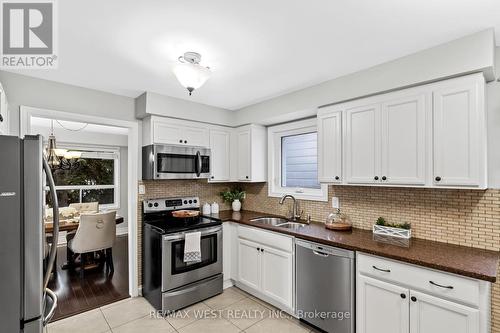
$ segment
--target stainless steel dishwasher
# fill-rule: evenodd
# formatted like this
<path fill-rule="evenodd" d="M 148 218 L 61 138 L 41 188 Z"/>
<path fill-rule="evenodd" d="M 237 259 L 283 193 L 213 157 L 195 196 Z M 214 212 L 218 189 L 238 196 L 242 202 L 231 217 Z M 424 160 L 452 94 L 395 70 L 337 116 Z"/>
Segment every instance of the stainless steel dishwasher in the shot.
<path fill-rule="evenodd" d="M 355 320 L 354 316 L 355 306 L 355 253 L 351 251 L 300 240 L 296 240 L 296 284 L 297 316 L 302 320 L 330 333 L 355 333 Z"/>

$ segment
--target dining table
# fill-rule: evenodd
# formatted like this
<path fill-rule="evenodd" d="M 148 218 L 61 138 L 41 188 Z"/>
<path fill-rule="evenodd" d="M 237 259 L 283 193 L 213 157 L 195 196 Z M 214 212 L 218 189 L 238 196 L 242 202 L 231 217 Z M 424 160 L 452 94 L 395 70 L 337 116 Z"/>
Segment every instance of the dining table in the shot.
<path fill-rule="evenodd" d="M 64 231 L 68 232 L 75 231 L 78 229 L 79 222 L 79 218 L 72 218 L 68 219 L 60 219 L 59 224 L 59 231 Z M 53 231 L 53 225 L 52 221 L 46 221 L 45 224 L 45 232 L 48 233 L 52 233 Z M 117 215 L 115 220 L 117 225 L 123 223 L 125 219 L 121 216 Z"/>

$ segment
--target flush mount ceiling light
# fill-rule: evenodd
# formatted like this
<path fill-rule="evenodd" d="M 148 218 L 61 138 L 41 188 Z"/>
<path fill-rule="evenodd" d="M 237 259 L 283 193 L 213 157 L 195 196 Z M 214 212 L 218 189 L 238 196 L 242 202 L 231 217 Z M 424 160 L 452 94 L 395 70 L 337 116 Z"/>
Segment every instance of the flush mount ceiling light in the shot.
<path fill-rule="evenodd" d="M 201 56 L 199 53 L 193 52 L 187 52 L 183 55 L 178 58 L 180 63 L 175 65 L 173 69 L 174 73 L 181 85 L 185 87 L 189 92 L 190 96 L 194 90 L 202 86 L 209 78 L 211 74 L 209 67 L 200 66 Z"/>

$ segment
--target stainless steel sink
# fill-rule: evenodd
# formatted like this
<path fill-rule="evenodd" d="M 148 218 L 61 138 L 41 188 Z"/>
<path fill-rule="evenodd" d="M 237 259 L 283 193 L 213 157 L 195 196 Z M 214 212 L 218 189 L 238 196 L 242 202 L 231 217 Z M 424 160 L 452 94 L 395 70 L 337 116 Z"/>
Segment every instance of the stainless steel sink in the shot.
<path fill-rule="evenodd" d="M 291 222 L 290 221 L 277 225 L 279 227 L 296 230 L 301 228 L 307 225 L 307 224 L 302 223 L 298 222 Z"/>
<path fill-rule="evenodd" d="M 306 224 L 298 222 L 293 222 L 283 218 L 275 217 L 258 217 L 260 218 L 255 218 L 250 220 L 250 221 L 255 222 L 257 222 L 269 225 L 290 229 L 298 229 L 303 227 L 307 225 Z"/>
<path fill-rule="evenodd" d="M 252 222 L 258 222 L 264 224 L 272 225 L 273 226 L 277 226 L 281 224 L 287 223 L 288 221 L 287 219 L 276 217 L 258 217 L 260 218 L 256 218 L 249 220 Z"/>

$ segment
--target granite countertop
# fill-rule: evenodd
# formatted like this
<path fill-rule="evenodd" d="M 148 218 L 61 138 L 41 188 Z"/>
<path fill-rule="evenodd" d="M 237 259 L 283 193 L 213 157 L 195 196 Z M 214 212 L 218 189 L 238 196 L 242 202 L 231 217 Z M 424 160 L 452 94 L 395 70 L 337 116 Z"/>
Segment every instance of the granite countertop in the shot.
<path fill-rule="evenodd" d="M 292 230 L 250 221 L 253 218 L 273 215 L 251 211 L 242 211 L 238 212 L 228 211 L 222 211 L 218 214 L 210 216 L 224 221 L 230 221 L 294 236 L 298 238 L 345 249 L 367 253 L 418 265 L 491 282 L 496 282 L 498 264 L 500 252 L 492 251 L 415 238 L 408 240 L 406 244 L 394 244 L 386 243 L 387 239 L 380 240 L 369 230 L 358 229 L 354 228 L 350 231 L 332 231 L 325 228 L 323 223 L 313 222 L 311 224 L 297 230 Z"/>

